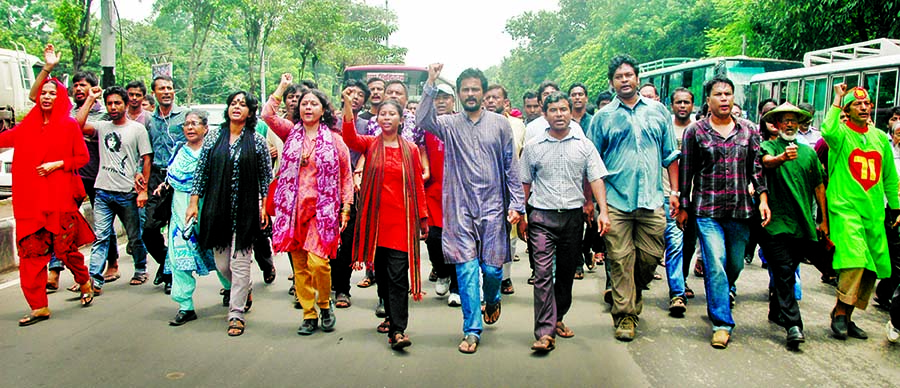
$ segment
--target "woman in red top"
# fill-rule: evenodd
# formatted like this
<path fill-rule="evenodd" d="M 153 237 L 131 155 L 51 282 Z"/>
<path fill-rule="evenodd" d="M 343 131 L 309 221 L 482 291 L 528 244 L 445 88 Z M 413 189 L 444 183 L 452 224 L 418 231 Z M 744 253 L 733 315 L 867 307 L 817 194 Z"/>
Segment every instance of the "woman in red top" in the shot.
<path fill-rule="evenodd" d="M 275 215 L 273 230 L 273 241 L 276 252 L 288 252 L 292 262 L 297 300 L 304 310 L 303 321 L 297 332 L 301 335 L 311 335 L 318 327 L 318 319 L 321 315 L 321 330 L 328 332 L 333 331 L 336 321 L 330 304 L 331 282 L 330 260 L 336 256 L 340 240 L 339 236 L 348 223 L 353 194 L 349 151 L 340 136 L 330 130 L 336 121 L 330 103 L 324 93 L 315 88 L 302 91 L 293 115 L 301 120 L 286 133 L 282 127 L 275 131 L 286 141 L 274 195 Z M 319 314 L 314 310 L 318 304 Z"/>
<path fill-rule="evenodd" d="M 351 105 L 353 95 L 351 89 L 346 89 L 342 95 L 344 103 L 342 132 L 346 143 L 350 149 L 364 154 L 366 159 L 361 187 L 359 216 L 355 232 L 354 269 L 362 269 L 365 263 L 374 262 L 378 295 L 385 302 L 386 320 L 378 326 L 378 332 L 387 333 L 392 349 L 401 349 L 412 344 L 405 332 L 408 320 L 408 297 L 411 279 L 413 299 L 417 301 L 422 299 L 420 272 L 419 239 L 424 239 L 428 232 L 426 204 L 422 176 L 422 169 L 417 146 L 399 136 L 403 107 L 393 100 L 385 101 L 379 108 L 377 121 L 382 129 L 381 135 L 373 136 L 360 135 L 356 133 Z"/>
<path fill-rule="evenodd" d="M 16 240 L 20 262 L 20 282 L 25 297 L 32 311 L 18 322 L 20 326 L 27 326 L 48 319 L 50 314 L 45 286 L 47 281 L 47 267 L 52 253 L 64 262 L 80 285 L 82 306 L 89 306 L 93 299 L 92 283 L 78 247 L 93 241 L 93 233 L 77 208 L 84 197 L 84 189 L 75 171 L 88 162 L 89 156 L 79 127 L 69 115 L 71 108 L 66 89 L 56 78 L 49 78 L 41 86 L 37 104 L 16 127 L 0 134 L 0 147 L 13 147 L 15 151 L 12 170 L 13 183 L 13 209 L 16 222 Z"/>

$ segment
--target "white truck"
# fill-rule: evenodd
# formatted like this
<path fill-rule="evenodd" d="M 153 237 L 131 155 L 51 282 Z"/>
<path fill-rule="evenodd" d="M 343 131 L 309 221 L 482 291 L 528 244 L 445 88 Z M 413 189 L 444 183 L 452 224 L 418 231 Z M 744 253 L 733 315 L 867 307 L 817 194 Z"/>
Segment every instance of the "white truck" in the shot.
<path fill-rule="evenodd" d="M 35 69 L 44 64 L 38 57 L 27 54 L 23 45 L 14 42 L 14 49 L 0 48 L 0 131 L 11 128 L 16 121 L 16 115 L 23 116 L 34 104 L 28 97 L 29 92 L 35 80 Z"/>

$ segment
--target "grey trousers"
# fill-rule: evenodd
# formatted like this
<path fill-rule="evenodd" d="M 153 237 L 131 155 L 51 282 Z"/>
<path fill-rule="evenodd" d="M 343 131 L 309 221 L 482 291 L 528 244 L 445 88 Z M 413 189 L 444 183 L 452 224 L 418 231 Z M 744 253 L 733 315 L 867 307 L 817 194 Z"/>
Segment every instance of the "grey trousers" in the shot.
<path fill-rule="evenodd" d="M 246 302 L 252 286 L 250 269 L 253 258 L 253 251 L 251 247 L 236 252 L 233 248 L 235 244 L 235 236 L 232 236 L 232 242 L 228 247 L 222 248 L 218 248 L 214 250 L 214 257 L 217 269 L 221 275 L 231 283 L 229 312 L 227 318 L 229 321 L 235 318 L 245 322 L 244 315 Z"/>

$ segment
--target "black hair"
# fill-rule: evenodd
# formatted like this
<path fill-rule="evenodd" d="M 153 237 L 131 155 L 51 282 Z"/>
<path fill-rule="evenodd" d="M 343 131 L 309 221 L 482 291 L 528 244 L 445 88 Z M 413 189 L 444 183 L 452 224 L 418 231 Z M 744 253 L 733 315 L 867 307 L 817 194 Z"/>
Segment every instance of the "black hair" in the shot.
<path fill-rule="evenodd" d="M 687 93 L 690 97 L 691 103 L 694 103 L 695 99 L 693 92 L 686 88 L 682 87 L 677 87 L 673 92 L 671 96 L 671 101 L 674 102 L 675 98 L 674 96 L 678 93 Z"/>
<path fill-rule="evenodd" d="M 119 95 L 122 99 L 124 103 L 127 103 L 129 100 L 128 94 L 126 90 L 120 86 L 111 86 L 105 90 L 103 95 L 104 97 L 104 104 L 110 95 Z"/>
<path fill-rule="evenodd" d="M 309 89 L 304 85 L 295 83 L 290 85 L 285 89 L 284 96 L 287 96 L 291 94 L 298 94 L 307 89 Z"/>
<path fill-rule="evenodd" d="M 644 83 L 637 89 L 640 90 L 646 87 L 652 87 L 655 95 L 659 96 L 659 93 L 657 88 L 654 84 L 650 83 Z"/>
<path fill-rule="evenodd" d="M 97 86 L 99 83 L 98 77 L 93 72 L 89 71 L 78 71 L 73 75 L 72 80 L 73 84 L 83 80 L 87 81 L 92 87 Z"/>
<path fill-rule="evenodd" d="M 580 82 L 574 82 L 568 89 L 568 90 L 567 94 L 571 95 L 573 89 L 577 87 L 583 88 L 585 95 L 588 95 L 588 91 L 587 86 Z"/>
<path fill-rule="evenodd" d="M 612 101 L 613 97 L 612 93 L 610 93 L 607 89 L 606 91 L 600 92 L 597 97 L 595 104 L 599 107 L 602 100 L 603 101 Z"/>
<path fill-rule="evenodd" d="M 371 93 L 367 85 L 360 80 L 356 79 L 349 79 L 344 82 L 342 89 L 346 89 L 350 87 L 356 87 L 362 90 L 364 94 L 364 99 L 366 102 L 369 98 Z"/>
<path fill-rule="evenodd" d="M 497 84 L 491 84 L 485 91 L 485 93 L 490 91 L 499 89 L 502 93 L 504 99 L 508 99 L 508 96 L 506 88 L 501 85 Z"/>
<path fill-rule="evenodd" d="M 608 67 L 608 72 L 607 77 L 610 82 L 613 80 L 616 70 L 623 65 L 626 64 L 633 68 L 636 77 L 639 77 L 639 72 L 638 63 L 636 59 L 627 54 L 620 54 L 611 59 L 610 63 Z"/>
<path fill-rule="evenodd" d="M 151 84 L 151 91 L 155 91 L 157 85 L 157 81 L 161 80 L 168 81 L 172 83 L 174 88 L 174 82 L 173 78 L 167 75 L 157 75 L 157 76 L 153 78 L 153 80 Z"/>
<path fill-rule="evenodd" d="M 764 106 L 770 103 L 777 105 L 776 101 L 774 99 L 770 98 L 766 98 L 766 99 L 760 101 L 757 106 L 757 112 L 761 112 Z"/>
<path fill-rule="evenodd" d="M 891 116 L 898 115 L 900 115 L 900 106 L 896 106 L 892 108 L 891 107 L 890 114 L 891 112 Z"/>
<path fill-rule="evenodd" d="M 144 101 L 147 101 L 150 105 L 155 107 L 156 106 L 156 102 L 155 98 L 151 95 L 145 95 L 144 97 Z"/>
<path fill-rule="evenodd" d="M 143 95 L 147 95 L 147 90 L 145 84 L 140 80 L 136 80 L 129 82 L 125 87 L 125 89 L 138 88 L 140 89 Z"/>
<path fill-rule="evenodd" d="M 258 119 L 257 117 L 257 113 L 259 106 L 259 100 L 251 93 L 241 90 L 240 90 L 228 95 L 226 102 L 226 108 L 223 115 L 225 120 L 222 124 L 223 127 L 230 125 L 230 121 L 229 108 L 231 104 L 237 96 L 243 94 L 248 111 L 248 115 L 244 125 L 244 131 L 248 131 L 255 132 Z"/>
<path fill-rule="evenodd" d="M 547 80 L 545 80 L 539 85 L 537 91 L 537 96 L 540 104 L 541 102 L 542 104 L 542 95 L 544 90 L 549 87 L 553 87 L 556 91 L 560 90 L 559 86 L 554 82 Z"/>
<path fill-rule="evenodd" d="M 318 86 L 316 82 L 312 80 L 306 79 L 300 81 L 300 84 L 310 89 L 318 89 Z"/>
<path fill-rule="evenodd" d="M 543 101 L 542 106 L 542 110 L 545 114 L 547 112 L 549 104 L 558 102 L 562 101 L 566 101 L 570 110 L 572 109 L 572 103 L 570 98 L 568 94 L 564 94 L 558 91 L 550 93 Z"/>
<path fill-rule="evenodd" d="M 366 84 L 367 86 L 375 82 L 381 82 L 384 84 L 386 84 L 385 80 L 379 77 L 370 77 L 366 82 Z"/>
<path fill-rule="evenodd" d="M 395 107 L 400 117 L 398 129 L 397 131 L 398 135 L 402 133 L 403 129 L 404 120 L 403 119 L 403 115 L 406 107 L 401 106 L 400 103 L 395 100 L 385 100 L 378 108 L 376 115 L 382 110 L 385 106 L 390 105 Z"/>
<path fill-rule="evenodd" d="M 328 97 L 320 89 L 307 89 L 300 92 L 299 100 L 301 100 L 308 94 L 313 94 L 319 101 L 323 109 L 323 113 L 319 121 L 324 124 L 329 128 L 333 128 L 337 124 L 337 119 L 334 113 L 334 109 Z M 293 116 L 297 118 L 301 117 L 300 112 L 300 104 L 298 103 L 294 109 Z"/>
<path fill-rule="evenodd" d="M 458 94 L 461 90 L 461 84 L 462 80 L 466 79 L 475 78 L 479 80 L 481 84 L 482 92 L 487 91 L 488 87 L 488 81 L 486 77 L 481 70 L 474 68 L 467 68 L 457 77 L 456 84 L 456 90 Z"/>
<path fill-rule="evenodd" d="M 709 113 L 709 107 L 708 103 L 703 103 L 700 110 L 698 112 L 695 117 L 695 121 L 699 121 L 707 117 Z"/>
<path fill-rule="evenodd" d="M 538 97 L 534 92 L 528 91 L 529 92 L 525 92 L 523 96 L 523 102 L 524 104 L 525 100 L 536 98 L 538 98 Z"/>
<path fill-rule="evenodd" d="M 389 86 L 397 84 L 401 85 L 405 93 L 409 98 L 407 85 L 402 81 L 400 80 L 389 80 L 385 85 L 385 90 L 387 90 Z"/>
<path fill-rule="evenodd" d="M 729 85 L 733 94 L 735 90 L 734 87 L 734 83 L 728 78 L 722 75 L 718 75 L 707 81 L 704 85 L 704 94 L 707 98 L 710 97 L 711 91 L 713 87 L 717 84 L 723 83 Z"/>

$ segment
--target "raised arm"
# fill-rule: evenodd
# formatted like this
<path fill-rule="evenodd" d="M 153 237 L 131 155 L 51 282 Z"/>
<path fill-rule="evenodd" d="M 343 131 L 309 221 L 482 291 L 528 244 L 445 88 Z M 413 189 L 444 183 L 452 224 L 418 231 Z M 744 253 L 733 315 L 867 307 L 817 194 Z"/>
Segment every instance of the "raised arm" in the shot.
<path fill-rule="evenodd" d="M 437 92 L 435 84 L 443 66 L 442 64 L 433 64 L 428 66 L 428 80 L 423 89 L 423 93 L 415 119 L 416 126 L 434 134 L 443 141 L 446 141 L 445 136 L 446 132 L 437 118 L 434 103 L 434 98 Z"/>
<path fill-rule="evenodd" d="M 95 133 L 95 128 L 93 124 L 87 121 L 87 118 L 96 100 L 102 96 L 102 89 L 98 86 L 94 86 L 89 91 L 88 97 L 77 113 L 75 118 L 84 135 L 89 136 L 93 136 Z"/>
<path fill-rule="evenodd" d="M 53 68 L 57 65 L 60 59 L 60 54 L 56 53 L 52 44 L 47 44 L 44 50 L 44 61 L 45 63 L 41 70 L 38 74 L 29 92 L 29 99 L 33 102 L 37 102 L 37 98 L 40 93 L 40 89 L 51 72 Z"/>
<path fill-rule="evenodd" d="M 374 136 L 359 135 L 356 130 L 351 104 L 354 93 L 351 89 L 347 88 L 342 92 L 343 110 L 342 136 L 345 143 L 349 149 L 360 153 L 364 155 L 368 147 L 374 140 Z"/>
<path fill-rule="evenodd" d="M 292 82 L 292 76 L 288 73 L 282 74 L 281 81 L 278 86 L 264 106 L 260 117 L 282 140 L 286 139 L 294 125 L 291 121 L 277 116 L 277 110 L 281 103 L 283 94 L 286 89 Z"/>

